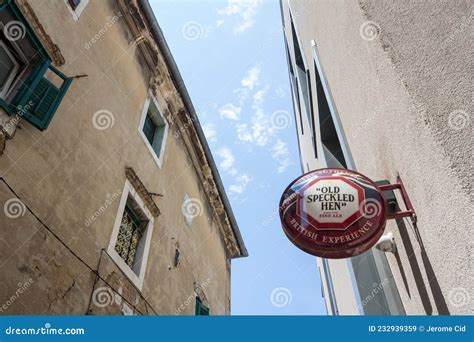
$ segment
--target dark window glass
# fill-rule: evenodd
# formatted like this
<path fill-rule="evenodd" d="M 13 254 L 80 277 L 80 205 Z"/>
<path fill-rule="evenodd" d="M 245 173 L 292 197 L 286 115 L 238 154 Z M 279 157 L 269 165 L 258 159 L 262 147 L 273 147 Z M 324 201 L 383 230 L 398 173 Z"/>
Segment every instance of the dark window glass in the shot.
<path fill-rule="evenodd" d="M 301 134 L 304 134 L 304 130 L 303 128 L 301 112 L 300 103 L 299 93 L 297 80 L 295 75 L 292 63 L 288 46 L 288 43 L 285 35 L 285 45 L 287 57 L 287 59 L 290 75 L 290 85 L 292 93 L 294 94 L 293 99 L 293 107 L 294 111 L 299 117 L 301 130 Z"/>
<path fill-rule="evenodd" d="M 308 115 L 308 119 L 310 122 L 310 127 L 312 127 L 312 138 L 314 154 L 315 158 L 318 158 L 317 149 L 317 143 L 316 126 L 314 123 L 314 115 L 313 100 L 312 95 L 311 84 L 310 79 L 311 79 L 309 70 L 307 70 L 307 78 L 308 92 L 310 107 L 310 111 Z"/>
<path fill-rule="evenodd" d="M 68 0 L 69 4 L 74 11 L 79 5 L 81 1 L 82 0 Z"/>
<path fill-rule="evenodd" d="M 198 297 L 196 297 L 196 307 L 195 314 L 198 315 L 209 315 L 209 308 L 203 304 L 200 298 Z"/>
<path fill-rule="evenodd" d="M 152 146 L 153 142 L 153 141 L 156 129 L 156 126 L 152 118 L 147 114 L 144 125 L 143 130 L 144 133 L 147 139 Z"/>
<path fill-rule="evenodd" d="M 160 157 L 161 153 L 162 146 L 164 142 L 165 133 L 166 129 L 166 124 L 162 116 L 152 100 L 148 109 L 143 128 L 143 131 L 147 139 L 155 153 L 158 158 Z"/>
<path fill-rule="evenodd" d="M 347 168 L 347 166 L 339 140 L 333 119 L 329 107 L 324 89 L 320 77 L 320 71 L 315 63 L 316 77 L 316 87 L 318 106 L 318 112 L 322 146 L 326 159 L 328 167 L 340 167 Z"/>
<path fill-rule="evenodd" d="M 310 92 L 309 71 L 305 68 L 305 64 L 303 59 L 303 55 L 298 39 L 296 31 L 292 17 L 291 18 L 291 26 L 295 58 L 296 68 L 296 78 L 298 82 L 302 95 L 302 100 L 307 117 L 310 128 L 313 132 L 312 107 L 310 96 Z M 313 138 L 312 136 L 314 146 L 314 135 Z"/>

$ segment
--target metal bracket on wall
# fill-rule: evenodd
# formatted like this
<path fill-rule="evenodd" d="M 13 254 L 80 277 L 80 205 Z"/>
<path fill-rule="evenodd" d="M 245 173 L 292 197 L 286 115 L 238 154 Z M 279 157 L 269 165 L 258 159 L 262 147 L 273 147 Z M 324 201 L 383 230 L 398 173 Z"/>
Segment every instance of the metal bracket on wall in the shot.
<path fill-rule="evenodd" d="M 417 224 L 417 217 L 415 211 L 399 174 L 397 174 L 396 182 L 392 184 L 381 184 L 377 186 L 382 192 L 395 190 L 396 189 L 400 190 L 400 191 L 406 210 L 399 210 L 399 208 L 393 212 L 387 212 L 387 219 L 400 219 L 406 217 L 410 217 L 412 223 L 415 228 Z"/>

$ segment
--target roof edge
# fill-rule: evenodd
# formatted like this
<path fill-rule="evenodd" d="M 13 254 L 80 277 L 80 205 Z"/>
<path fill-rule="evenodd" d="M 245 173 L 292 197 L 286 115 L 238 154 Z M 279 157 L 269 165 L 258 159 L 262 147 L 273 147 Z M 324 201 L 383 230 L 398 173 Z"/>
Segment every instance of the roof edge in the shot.
<path fill-rule="evenodd" d="M 248 253 L 233 212 L 225 191 L 220 175 L 213 157 L 203 131 L 194 107 L 184 82 L 161 29 L 148 0 L 139 0 L 140 5 L 144 11 L 144 14 L 148 19 L 152 29 L 152 33 L 161 51 L 171 74 L 174 82 L 180 94 L 182 100 L 186 108 L 193 118 L 194 125 L 208 162 L 218 190 L 226 211 L 241 253 L 232 258 L 247 257 Z"/>

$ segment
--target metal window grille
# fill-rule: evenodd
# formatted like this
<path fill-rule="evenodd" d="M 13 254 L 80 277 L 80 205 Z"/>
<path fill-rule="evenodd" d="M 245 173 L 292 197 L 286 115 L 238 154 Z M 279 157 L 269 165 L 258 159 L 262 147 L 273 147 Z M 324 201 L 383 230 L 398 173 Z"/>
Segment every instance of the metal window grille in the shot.
<path fill-rule="evenodd" d="M 127 204 L 124 211 L 115 247 L 115 249 L 128 266 L 133 269 L 138 247 L 146 226 L 146 221 L 141 220 L 135 211 Z"/>

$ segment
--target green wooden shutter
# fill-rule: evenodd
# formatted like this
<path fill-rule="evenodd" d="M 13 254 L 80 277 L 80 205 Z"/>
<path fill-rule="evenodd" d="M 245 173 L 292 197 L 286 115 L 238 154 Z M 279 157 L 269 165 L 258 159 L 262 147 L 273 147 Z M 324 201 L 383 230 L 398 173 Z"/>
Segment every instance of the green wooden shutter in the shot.
<path fill-rule="evenodd" d="M 41 130 L 46 129 L 50 122 L 69 87 L 72 79 L 66 77 L 58 70 L 51 65 L 51 61 L 47 60 L 39 66 L 32 76 L 25 84 L 21 92 L 15 97 L 14 101 L 17 107 L 21 107 L 24 119 L 28 121 Z M 45 78 L 45 72 L 49 69 L 64 81 L 59 88 Z"/>
<path fill-rule="evenodd" d="M 203 305 L 201 305 L 201 308 L 200 315 L 209 315 L 209 309 Z"/>
<path fill-rule="evenodd" d="M 196 297 L 196 304 L 195 311 L 195 315 L 209 315 L 209 308 L 204 305 L 199 297 Z"/>
<path fill-rule="evenodd" d="M 26 30 L 26 38 L 28 41 L 42 58 L 23 82 L 22 86 L 11 102 L 0 99 L 0 106 L 4 108 L 9 114 L 19 114 L 25 119 L 41 130 L 46 129 L 49 124 L 71 83 L 72 79 L 68 78 L 57 69 L 51 65 L 51 60 L 41 43 L 13 0 L 5 0 L 0 3 L 0 11 L 9 11 L 14 18 L 23 23 Z M 48 69 L 63 80 L 62 85 L 58 87 L 49 81 L 45 76 Z"/>

